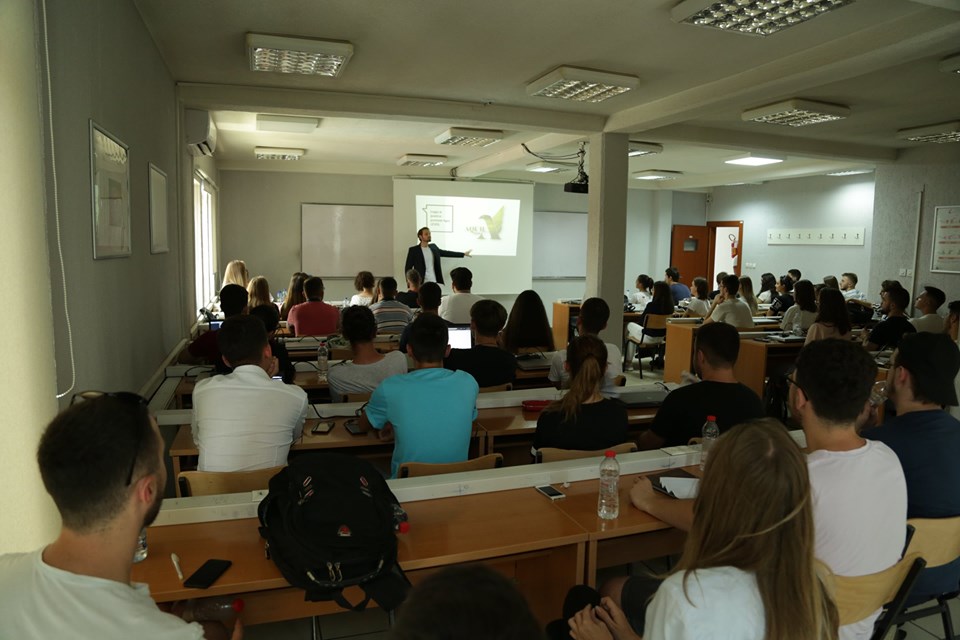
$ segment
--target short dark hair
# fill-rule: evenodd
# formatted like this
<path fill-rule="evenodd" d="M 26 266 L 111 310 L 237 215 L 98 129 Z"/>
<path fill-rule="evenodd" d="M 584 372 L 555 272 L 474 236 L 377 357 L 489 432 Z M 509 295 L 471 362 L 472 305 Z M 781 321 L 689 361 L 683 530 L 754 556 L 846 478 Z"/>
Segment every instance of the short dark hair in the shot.
<path fill-rule="evenodd" d="M 724 278 L 731 274 L 728 274 L 728 273 L 724 271 L 720 271 L 716 276 L 716 281 L 718 285 L 722 284 Z"/>
<path fill-rule="evenodd" d="M 789 292 L 793 290 L 794 280 L 788 275 L 781 275 L 778 281 L 781 286 L 783 286 L 786 291 Z"/>
<path fill-rule="evenodd" d="M 342 335 L 351 343 L 361 343 L 373 341 L 377 333 L 377 323 L 373 313 L 366 305 L 353 305 L 343 310 L 340 322 Z"/>
<path fill-rule="evenodd" d="M 430 230 L 429 229 L 429 227 L 425 226 L 419 229 L 417 233 L 417 237 L 420 238 L 424 231 Z"/>
<path fill-rule="evenodd" d="M 44 486 L 53 499 L 67 528 L 80 532 L 91 532 L 111 521 L 123 510 L 128 494 L 127 479 L 131 461 L 136 456 L 133 482 L 143 473 L 158 473 L 160 440 L 153 432 L 146 404 L 132 399 L 104 395 L 70 406 L 53 419 L 46 429 L 39 443 L 37 458 Z"/>
<path fill-rule="evenodd" d="M 392 299 L 396 296 L 398 289 L 398 284 L 395 278 L 388 276 L 381 279 L 379 285 L 381 293 L 385 299 Z"/>
<path fill-rule="evenodd" d="M 724 290 L 731 295 L 736 295 L 740 288 L 740 282 L 738 276 L 734 275 L 728 275 L 723 278 L 722 283 Z"/>
<path fill-rule="evenodd" d="M 260 362 L 262 352 L 268 341 L 266 329 L 262 321 L 258 318 L 247 315 L 241 315 L 226 319 L 217 334 L 217 341 L 221 354 L 232 367 L 244 364 L 255 364 Z"/>
<path fill-rule="evenodd" d="M 228 284 L 223 287 L 219 293 L 220 306 L 225 318 L 241 314 L 248 303 L 248 293 L 245 287 L 235 284 Z"/>
<path fill-rule="evenodd" d="M 594 297 L 583 301 L 581 305 L 579 317 L 584 331 L 589 334 L 597 334 L 605 328 L 610 316 L 610 309 L 606 301 L 601 298 Z"/>
<path fill-rule="evenodd" d="M 953 300 L 948 305 L 948 314 L 960 314 L 960 300 Z"/>
<path fill-rule="evenodd" d="M 417 585 L 401 608 L 390 636 L 395 640 L 447 640 L 454 637 L 460 640 L 542 640 L 544 635 L 522 594 L 510 580 L 482 564 L 449 567 L 427 578 Z"/>
<path fill-rule="evenodd" d="M 877 367 L 872 357 L 860 344 L 844 339 L 830 338 L 812 342 L 802 349 L 796 363 L 796 382 L 812 404 L 814 413 L 823 420 L 836 423 L 849 423 L 855 421 L 863 411 L 876 378 Z"/>
<path fill-rule="evenodd" d="M 494 300 L 484 299 L 476 302 L 471 306 L 470 313 L 471 319 L 475 324 L 477 333 L 482 336 L 487 337 L 493 337 L 497 335 L 504 326 L 507 320 L 507 311 L 500 303 Z"/>
<path fill-rule="evenodd" d="M 680 278 L 680 272 L 676 267 L 672 266 L 665 269 L 665 276 L 670 277 L 673 281 L 677 282 Z"/>
<path fill-rule="evenodd" d="M 375 279 L 373 275 L 370 271 L 361 271 L 355 276 L 354 285 L 355 290 L 360 291 L 364 289 L 372 289 L 375 284 Z"/>
<path fill-rule="evenodd" d="M 408 343 L 412 350 L 414 358 L 419 362 L 427 362 L 432 363 L 442 361 L 446 353 L 449 337 L 448 328 L 446 322 L 438 316 L 433 314 L 420 314 L 411 325 Z"/>
<path fill-rule="evenodd" d="M 280 315 L 276 305 L 272 304 L 263 304 L 255 307 L 249 311 L 249 315 L 260 319 L 263 323 L 267 333 L 274 331 L 279 327 Z"/>
<path fill-rule="evenodd" d="M 418 303 L 422 309 L 433 310 L 438 309 L 441 302 L 442 295 L 442 291 L 439 285 L 434 282 L 425 282 L 420 288 L 418 292 Z"/>
<path fill-rule="evenodd" d="M 944 406 L 957 406 L 957 396 L 954 381 L 960 368 L 960 351 L 951 337 L 945 333 L 917 332 L 904 334 L 899 343 L 892 363 L 893 367 L 902 367 L 910 372 L 912 392 L 915 399 L 919 401 Z"/>
<path fill-rule="evenodd" d="M 908 309 L 910 302 L 910 296 L 908 291 L 901 287 L 896 287 L 888 290 L 886 293 L 887 300 L 897 308 L 902 311 Z"/>
<path fill-rule="evenodd" d="M 800 270 L 795 268 L 787 270 L 789 275 L 795 282 L 798 281 L 802 278 L 802 274 Z"/>
<path fill-rule="evenodd" d="M 467 267 L 455 267 L 450 273 L 452 283 L 458 290 L 470 290 L 472 287 L 472 273 Z"/>
<path fill-rule="evenodd" d="M 322 298 L 324 291 L 324 284 L 321 278 L 316 276 L 311 276 L 305 280 L 303 285 L 304 293 L 307 299 Z"/>
<path fill-rule="evenodd" d="M 845 272 L 841 274 L 842 277 L 846 277 L 848 279 L 855 285 L 858 283 L 858 278 L 856 274 L 852 272 Z"/>
<path fill-rule="evenodd" d="M 713 322 L 701 326 L 696 333 L 695 350 L 703 353 L 706 360 L 712 367 L 723 368 L 732 367 L 738 359 L 740 344 L 740 336 L 736 328 L 729 324 L 722 322 Z"/>
<path fill-rule="evenodd" d="M 945 303 L 946 297 L 945 293 L 939 288 L 932 286 L 924 286 L 924 289 L 928 297 L 932 299 L 936 304 L 935 309 L 937 309 Z"/>
<path fill-rule="evenodd" d="M 408 282 L 412 285 L 416 286 L 422 284 L 422 277 L 419 271 L 414 268 L 409 268 L 405 273 L 405 277 Z"/>
<path fill-rule="evenodd" d="M 886 292 L 898 288 L 902 288 L 902 284 L 897 280 L 888 280 L 890 279 L 881 281 L 881 291 Z"/>

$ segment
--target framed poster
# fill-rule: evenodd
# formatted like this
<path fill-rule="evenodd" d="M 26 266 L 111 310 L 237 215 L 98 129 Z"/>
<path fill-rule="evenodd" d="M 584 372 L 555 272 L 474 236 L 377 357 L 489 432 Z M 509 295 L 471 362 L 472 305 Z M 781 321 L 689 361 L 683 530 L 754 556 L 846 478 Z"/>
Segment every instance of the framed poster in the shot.
<path fill-rule="evenodd" d="M 129 162 L 128 147 L 90 119 L 91 194 L 92 202 L 93 249 L 95 259 L 125 257 L 131 254 L 131 225 Z"/>
<path fill-rule="evenodd" d="M 148 168 L 149 205 L 150 221 L 151 254 L 169 253 L 168 234 L 168 220 L 167 205 L 168 201 L 167 184 L 167 177 L 165 173 L 150 162 Z"/>
<path fill-rule="evenodd" d="M 935 207 L 935 213 L 931 267 L 931 272 L 954 273 L 960 273 L 960 205 Z"/>

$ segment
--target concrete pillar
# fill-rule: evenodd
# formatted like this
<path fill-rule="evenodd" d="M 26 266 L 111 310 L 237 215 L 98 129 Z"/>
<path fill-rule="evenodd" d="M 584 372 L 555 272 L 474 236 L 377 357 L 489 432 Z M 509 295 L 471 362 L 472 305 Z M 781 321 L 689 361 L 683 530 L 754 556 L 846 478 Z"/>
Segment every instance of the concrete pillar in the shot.
<path fill-rule="evenodd" d="M 58 515 L 42 484 L 36 462 L 36 447 L 43 429 L 57 411 L 53 339 L 53 310 L 47 245 L 44 188 L 44 156 L 39 95 L 38 58 L 36 46 L 35 11 L 39 17 L 39 7 L 34 0 L 4 0 L 0 5 L 0 121 L 4 122 L 4 153 L 0 155 L 0 214 L 4 229 L 0 237 L 0 271 L 4 279 L 5 299 L 19 303 L 0 316 L 0 345 L 4 366 L 0 368 L 0 424 L 3 432 L 0 461 L 0 553 L 34 549 L 52 540 L 60 527 Z M 59 298 L 56 314 L 64 312 Z"/>

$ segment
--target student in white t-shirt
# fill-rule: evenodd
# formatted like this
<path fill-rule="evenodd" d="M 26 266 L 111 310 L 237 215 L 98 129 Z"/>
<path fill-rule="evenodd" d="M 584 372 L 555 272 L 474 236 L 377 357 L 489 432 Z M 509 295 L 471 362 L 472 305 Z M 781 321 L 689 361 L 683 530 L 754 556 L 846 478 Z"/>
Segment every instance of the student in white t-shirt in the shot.
<path fill-rule="evenodd" d="M 739 278 L 735 275 L 728 275 L 723 279 L 720 292 L 715 298 L 712 306 L 703 323 L 718 322 L 724 322 L 738 328 L 753 328 L 754 324 L 750 307 L 737 297 L 740 286 Z"/>
<path fill-rule="evenodd" d="M 353 356 L 352 360 L 340 362 L 330 368 L 328 376 L 330 394 L 333 402 L 342 402 L 346 393 L 372 393 L 382 380 L 394 375 L 408 373 L 406 353 L 396 350 L 383 355 L 375 349 L 373 341 L 377 334 L 377 323 L 373 313 L 368 307 L 357 306 L 344 309 L 341 318 L 341 328 L 343 336 L 350 341 Z"/>
<path fill-rule="evenodd" d="M 778 421 L 767 419 L 738 426 L 722 436 L 711 450 L 697 497 L 693 503 L 693 520 L 685 550 L 674 572 L 661 583 L 645 611 L 643 628 L 630 620 L 645 603 L 624 600 L 623 609 L 608 595 L 596 607 L 587 605 L 568 621 L 575 640 L 638 640 L 640 636 L 669 640 L 696 640 L 707 638 L 738 640 L 783 640 L 787 639 L 832 640 L 837 637 L 838 615 L 815 562 L 811 489 L 803 454 Z"/>
<path fill-rule="evenodd" d="M 597 335 L 606 328 L 610 313 L 609 305 L 602 298 L 589 298 L 581 304 L 579 315 L 577 317 L 577 335 Z M 618 347 L 610 343 L 605 343 L 608 359 L 604 382 L 601 388 L 601 393 L 606 395 L 612 393 L 614 388 L 614 379 L 622 374 L 623 370 L 622 361 L 622 355 Z M 570 383 L 570 376 L 564 365 L 567 359 L 566 348 L 553 353 L 548 379 L 556 385 L 558 389 L 568 388 Z"/>

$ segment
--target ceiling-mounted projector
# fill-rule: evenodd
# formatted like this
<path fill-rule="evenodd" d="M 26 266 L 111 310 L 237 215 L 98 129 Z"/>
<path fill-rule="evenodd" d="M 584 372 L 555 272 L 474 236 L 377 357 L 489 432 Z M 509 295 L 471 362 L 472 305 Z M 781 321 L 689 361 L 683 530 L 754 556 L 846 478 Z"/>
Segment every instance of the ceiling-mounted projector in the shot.
<path fill-rule="evenodd" d="M 571 193 L 587 194 L 589 191 L 589 184 L 587 180 L 581 181 L 572 181 L 564 184 L 564 191 Z"/>

